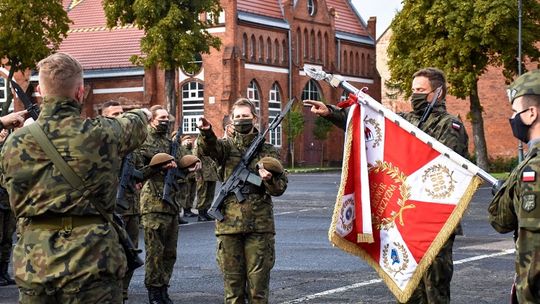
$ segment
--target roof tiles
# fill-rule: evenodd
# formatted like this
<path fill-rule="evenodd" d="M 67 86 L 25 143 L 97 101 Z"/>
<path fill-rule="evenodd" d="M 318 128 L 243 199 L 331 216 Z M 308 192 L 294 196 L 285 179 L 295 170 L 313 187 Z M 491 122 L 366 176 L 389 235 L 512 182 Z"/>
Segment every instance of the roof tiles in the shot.
<path fill-rule="evenodd" d="M 356 13 L 351 3 L 347 0 L 326 0 L 329 9 L 333 7 L 337 13 L 335 20 L 336 30 L 358 35 L 367 36 L 369 35 L 363 24 L 362 24 L 359 17 Z"/>
<path fill-rule="evenodd" d="M 237 0 L 237 10 L 241 11 L 261 15 L 269 17 L 283 19 L 284 17 L 278 0 Z"/>

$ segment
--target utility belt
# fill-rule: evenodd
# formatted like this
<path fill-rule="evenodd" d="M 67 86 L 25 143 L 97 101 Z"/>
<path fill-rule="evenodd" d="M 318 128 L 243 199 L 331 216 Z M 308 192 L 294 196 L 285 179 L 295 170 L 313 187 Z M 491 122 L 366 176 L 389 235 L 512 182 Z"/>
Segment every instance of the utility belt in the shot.
<path fill-rule="evenodd" d="M 240 190 L 241 193 L 244 194 L 258 194 L 262 195 L 265 194 L 265 190 L 264 187 L 257 186 L 247 183 L 249 184 L 245 184 Z"/>
<path fill-rule="evenodd" d="M 41 216 L 33 217 L 29 218 L 29 223 L 27 227 L 31 229 L 63 230 L 70 231 L 74 228 L 80 227 L 88 225 L 94 225 L 108 223 L 101 215 L 87 215 L 85 216 Z"/>

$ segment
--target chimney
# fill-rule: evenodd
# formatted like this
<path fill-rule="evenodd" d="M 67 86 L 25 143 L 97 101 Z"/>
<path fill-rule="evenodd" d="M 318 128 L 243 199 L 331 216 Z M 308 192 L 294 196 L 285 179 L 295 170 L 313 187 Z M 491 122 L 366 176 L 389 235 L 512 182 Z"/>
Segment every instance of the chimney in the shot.
<path fill-rule="evenodd" d="M 371 17 L 370 17 L 367 23 L 367 25 L 368 33 L 373 37 L 371 38 L 376 39 L 376 24 L 377 18 L 373 16 Z"/>

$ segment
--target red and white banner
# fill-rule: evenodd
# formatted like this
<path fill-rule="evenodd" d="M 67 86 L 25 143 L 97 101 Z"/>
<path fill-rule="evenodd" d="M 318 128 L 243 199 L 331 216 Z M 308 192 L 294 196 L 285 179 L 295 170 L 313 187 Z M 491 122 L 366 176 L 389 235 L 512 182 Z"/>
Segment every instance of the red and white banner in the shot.
<path fill-rule="evenodd" d="M 451 159 L 450 154 L 455 158 L 456 154 L 389 110 L 375 109 L 362 102 L 353 104 L 349 111 L 345 141 L 342 177 L 329 234 L 330 241 L 341 249 L 365 259 L 377 272 L 400 302 L 406 302 L 418 284 L 422 276 L 459 222 L 481 180 L 475 176 L 474 165 L 466 166 Z"/>

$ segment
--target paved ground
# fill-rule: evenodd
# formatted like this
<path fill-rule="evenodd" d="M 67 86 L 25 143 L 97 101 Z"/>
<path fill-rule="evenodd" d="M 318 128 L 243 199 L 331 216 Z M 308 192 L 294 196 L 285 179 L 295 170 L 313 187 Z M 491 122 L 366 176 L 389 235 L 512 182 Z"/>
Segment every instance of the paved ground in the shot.
<path fill-rule="evenodd" d="M 303 303 L 395 303 L 394 298 L 372 269 L 360 259 L 331 246 L 327 235 L 340 176 L 336 173 L 290 175 L 290 187 L 282 197 L 275 199 L 276 239 L 276 264 L 272 273 L 270 302 L 282 304 Z M 513 273 L 513 259 L 511 235 L 499 235 L 488 225 L 486 207 L 492 195 L 486 186 L 478 191 L 463 220 L 465 235 L 457 238 L 454 247 L 455 272 L 452 284 L 452 303 L 508 303 L 508 292 L 511 285 Z M 197 223 L 190 219 L 192 224 L 181 226 L 177 261 L 170 289 L 172 299 L 178 304 L 222 303 L 222 279 L 215 262 L 215 238 L 213 234 L 213 223 Z M 130 288 L 130 303 L 148 303 L 144 283 L 144 272 L 141 268 L 136 272 Z M 0 303 L 16 303 L 17 295 L 15 287 L 0 287 Z"/>

